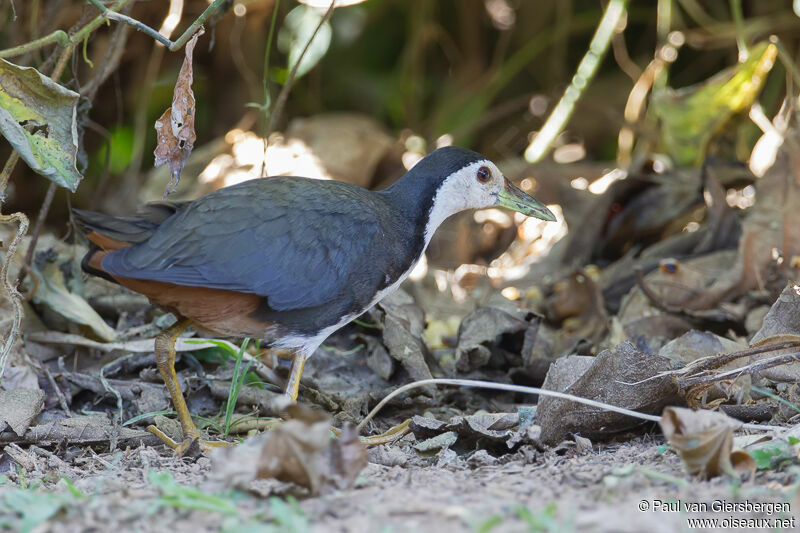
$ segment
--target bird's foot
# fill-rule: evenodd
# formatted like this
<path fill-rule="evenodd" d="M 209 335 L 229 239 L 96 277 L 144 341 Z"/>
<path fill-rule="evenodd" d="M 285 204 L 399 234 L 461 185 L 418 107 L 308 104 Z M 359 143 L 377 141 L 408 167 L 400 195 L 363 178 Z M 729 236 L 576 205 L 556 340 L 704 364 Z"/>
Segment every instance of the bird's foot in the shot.
<path fill-rule="evenodd" d="M 401 423 L 378 435 L 365 436 L 361 436 L 360 440 L 364 445 L 368 447 L 394 443 L 406 435 L 411 432 L 409 425 L 411 421 L 410 419 Z M 332 427 L 332 431 L 339 437 L 341 430 Z"/>
<path fill-rule="evenodd" d="M 213 441 L 200 438 L 199 434 L 188 437 L 181 442 L 176 441 L 153 425 L 149 425 L 147 430 L 155 435 L 170 448 L 174 451 L 176 456 L 185 456 L 208 455 L 217 448 L 231 446 L 235 443 L 224 441 Z"/>

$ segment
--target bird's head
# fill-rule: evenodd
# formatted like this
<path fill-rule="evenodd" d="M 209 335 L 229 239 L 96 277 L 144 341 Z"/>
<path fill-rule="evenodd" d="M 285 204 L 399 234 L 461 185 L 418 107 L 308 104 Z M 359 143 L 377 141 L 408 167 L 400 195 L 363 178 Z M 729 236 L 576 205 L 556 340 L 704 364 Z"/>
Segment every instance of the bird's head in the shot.
<path fill-rule="evenodd" d="M 435 190 L 429 216 L 429 228 L 435 229 L 443 220 L 456 213 L 466 209 L 473 209 L 497 206 L 504 207 L 523 214 L 548 221 L 555 221 L 556 217 L 546 206 L 517 187 L 506 178 L 493 162 L 476 152 L 458 147 L 447 147 L 436 150 L 418 162 L 411 172 L 433 179 Z"/>

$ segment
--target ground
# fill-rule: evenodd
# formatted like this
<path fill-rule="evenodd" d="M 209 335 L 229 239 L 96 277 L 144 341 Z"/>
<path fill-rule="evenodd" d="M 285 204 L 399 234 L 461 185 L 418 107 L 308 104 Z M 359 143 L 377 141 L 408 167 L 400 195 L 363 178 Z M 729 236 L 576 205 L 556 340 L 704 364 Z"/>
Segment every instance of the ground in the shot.
<path fill-rule="evenodd" d="M 75 451 L 67 461 L 33 447 L 27 451 L 27 471 L 5 473 L 27 490 L 8 484 L 0 489 L 6 526 L 27 531 L 162 531 L 180 532 L 221 531 L 353 532 L 358 531 L 482 532 L 573 531 L 700 531 L 714 528 L 694 527 L 687 521 L 693 518 L 729 519 L 768 518 L 766 531 L 792 530 L 796 527 L 775 527 L 778 519 L 791 526 L 797 516 L 780 511 L 787 505 L 785 484 L 792 478 L 791 472 L 768 471 L 740 484 L 723 477 L 701 482 L 688 478 L 677 456 L 664 445 L 661 436 L 643 436 L 621 444 L 596 445 L 582 450 L 579 445 L 557 447 L 541 453 L 530 445 L 498 459 L 481 450 L 456 456 L 445 452 L 422 459 L 406 443 L 370 450 L 371 460 L 352 489 L 314 497 L 293 485 L 274 481 L 256 481 L 247 492 L 214 492 L 207 478 L 212 462 L 207 458 L 177 458 L 161 447 L 141 447 L 100 454 L 88 448 Z M 774 502 L 777 512 L 714 512 L 713 502 Z M 707 504 L 707 513 L 686 512 L 693 503 Z M 55 512 L 49 523 L 36 525 L 48 512 Z M 677 503 L 683 510 L 669 508 Z M 54 496 L 43 496 L 52 489 Z"/>

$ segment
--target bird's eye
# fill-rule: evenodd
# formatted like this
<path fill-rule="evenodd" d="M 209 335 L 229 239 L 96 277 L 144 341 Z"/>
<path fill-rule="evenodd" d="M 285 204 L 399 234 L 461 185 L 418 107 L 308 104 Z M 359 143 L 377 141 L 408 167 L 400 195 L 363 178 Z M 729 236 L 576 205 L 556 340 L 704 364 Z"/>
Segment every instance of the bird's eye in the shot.
<path fill-rule="evenodd" d="M 482 165 L 477 171 L 476 177 L 478 181 L 482 183 L 486 183 L 490 181 L 491 177 L 491 173 L 488 167 Z"/>

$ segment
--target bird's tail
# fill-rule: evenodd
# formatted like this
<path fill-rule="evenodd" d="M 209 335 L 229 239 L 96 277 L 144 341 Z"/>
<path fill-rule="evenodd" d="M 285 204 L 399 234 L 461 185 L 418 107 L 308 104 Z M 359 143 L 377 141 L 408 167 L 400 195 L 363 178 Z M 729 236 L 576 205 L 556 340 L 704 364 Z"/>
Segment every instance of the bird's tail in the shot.
<path fill-rule="evenodd" d="M 139 214 L 126 217 L 118 217 L 95 212 L 76 209 L 72 210 L 73 217 L 78 227 L 85 233 L 91 244 L 89 250 L 82 260 L 82 269 L 90 274 L 105 278 L 111 281 L 116 281 L 102 269 L 102 260 L 107 253 L 139 243 L 148 239 L 162 223 L 179 209 L 180 204 L 167 202 L 147 204 Z"/>

